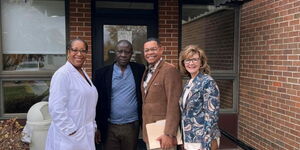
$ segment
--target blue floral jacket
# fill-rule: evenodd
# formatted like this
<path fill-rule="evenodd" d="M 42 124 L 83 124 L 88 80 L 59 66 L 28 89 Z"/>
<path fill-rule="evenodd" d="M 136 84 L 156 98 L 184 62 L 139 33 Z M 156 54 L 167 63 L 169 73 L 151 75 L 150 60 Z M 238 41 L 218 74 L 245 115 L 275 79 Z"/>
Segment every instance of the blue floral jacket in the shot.
<path fill-rule="evenodd" d="M 220 93 L 218 87 L 216 83 L 210 75 L 200 73 L 193 79 L 191 89 L 186 99 L 185 106 L 182 100 L 184 92 L 183 92 L 180 100 L 181 118 L 184 142 L 187 143 L 197 143 L 201 144 L 203 150 L 210 150 L 211 141 L 216 138 L 220 137 L 220 132 L 217 123 L 219 118 L 220 100 Z M 184 91 L 188 88 L 186 83 Z"/>

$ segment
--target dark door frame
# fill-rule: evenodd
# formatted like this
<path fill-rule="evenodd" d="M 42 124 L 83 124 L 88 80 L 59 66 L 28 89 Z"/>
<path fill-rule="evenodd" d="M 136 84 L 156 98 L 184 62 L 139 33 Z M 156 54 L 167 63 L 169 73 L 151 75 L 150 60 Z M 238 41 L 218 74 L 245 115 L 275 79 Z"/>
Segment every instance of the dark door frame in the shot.
<path fill-rule="evenodd" d="M 92 71 L 96 70 L 98 68 L 103 67 L 104 63 L 103 53 L 104 51 L 103 38 L 103 25 L 140 25 L 147 26 L 147 37 L 157 37 L 158 35 L 158 17 L 157 4 L 155 1 L 154 5 L 153 10 L 147 10 L 125 9 L 106 9 L 108 8 L 97 9 L 93 6 L 94 7 L 92 18 Z"/>

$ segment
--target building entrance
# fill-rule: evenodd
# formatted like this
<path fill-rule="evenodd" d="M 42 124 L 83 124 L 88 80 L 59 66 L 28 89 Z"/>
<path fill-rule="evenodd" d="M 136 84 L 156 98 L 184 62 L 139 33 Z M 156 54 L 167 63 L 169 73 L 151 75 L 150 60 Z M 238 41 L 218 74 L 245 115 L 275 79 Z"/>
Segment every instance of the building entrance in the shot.
<path fill-rule="evenodd" d="M 127 2 L 120 2 L 96 1 L 94 5 L 95 5 L 95 10 L 93 16 L 93 70 L 106 65 L 113 63 L 115 56 L 115 46 L 118 41 L 124 39 L 130 41 L 132 44 L 134 53 L 131 61 L 145 64 L 143 56 L 143 44 L 149 36 L 150 37 L 157 36 L 157 25 L 158 27 L 157 18 L 156 3 L 153 3 L 153 1 Z"/>

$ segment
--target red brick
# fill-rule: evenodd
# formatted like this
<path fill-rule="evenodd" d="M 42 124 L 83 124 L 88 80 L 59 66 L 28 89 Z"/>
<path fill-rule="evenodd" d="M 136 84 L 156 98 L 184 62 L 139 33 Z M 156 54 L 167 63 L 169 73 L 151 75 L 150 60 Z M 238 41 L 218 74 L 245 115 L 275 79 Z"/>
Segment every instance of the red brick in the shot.
<path fill-rule="evenodd" d="M 91 7 L 90 2 L 92 1 L 80 0 L 70 0 L 69 2 L 70 6 L 69 11 L 69 16 L 70 14 L 69 21 L 69 39 L 80 37 L 85 40 L 89 43 L 91 43 Z M 88 74 L 91 78 L 91 58 L 90 51 L 89 54 L 87 56 L 87 61 L 85 65 Z M 91 47 L 91 44 L 89 44 L 89 47 Z"/>
<path fill-rule="evenodd" d="M 253 0 L 244 4 L 241 8 L 240 43 L 240 80 L 239 131 L 238 136 L 247 143 L 249 143 L 257 149 L 292 149 L 298 139 L 293 135 L 287 132 L 281 132 L 277 129 L 286 129 L 293 128 L 293 125 L 300 124 L 298 119 L 300 116 L 298 112 L 299 105 L 300 87 L 299 73 L 300 69 L 299 65 L 300 43 L 299 31 L 300 29 L 299 20 L 300 16 L 296 11 L 300 5 L 299 1 L 286 0 L 268 1 Z M 159 0 L 159 38 L 166 49 L 164 52 L 164 58 L 176 66 L 178 65 L 178 45 L 179 33 L 178 26 L 179 22 L 178 5 L 178 0 Z M 88 42 L 91 47 L 91 24 L 90 1 L 82 0 L 70 0 L 70 33 L 69 37 L 75 37 L 81 33 Z M 190 34 L 185 36 L 190 38 L 183 43 L 198 44 L 204 44 L 200 42 L 194 42 L 196 38 Z M 92 59 L 89 51 L 86 67 L 90 75 Z M 206 30 L 212 31 L 215 24 L 211 24 Z M 208 32 L 207 37 L 219 34 Z M 296 132 L 300 129 L 299 127 L 291 131 Z M 198 27 L 190 25 L 190 29 Z M 275 132 L 274 137 L 269 134 Z M 201 33 L 196 33 L 198 38 Z M 217 60 L 217 58 L 213 58 L 209 60 Z M 231 41 L 224 41 L 225 44 Z M 210 44 L 210 40 L 205 44 Z M 219 64 L 218 67 L 224 67 Z M 274 112 L 280 112 L 281 114 Z M 285 118 L 286 120 L 280 119 Z"/>
<path fill-rule="evenodd" d="M 299 111 L 296 106 L 295 102 L 300 100 L 300 72 L 299 65 L 300 43 L 300 28 L 299 21 L 300 15 L 296 14 L 300 9 L 294 5 L 300 6 L 300 2 L 295 0 L 262 1 L 254 0 L 243 5 L 241 10 L 240 41 L 240 106 L 240 117 L 244 118 L 239 121 L 239 136 L 245 141 L 253 146 L 257 149 L 295 149 L 299 147 L 297 136 L 287 134 L 289 130 L 295 128 L 294 125 L 298 123 L 294 118 Z M 271 123 L 259 121 L 261 119 L 252 119 L 258 110 L 261 112 L 268 112 L 268 117 Z M 274 101 L 276 99 L 277 103 L 274 102 L 270 105 L 258 105 L 261 108 L 253 107 L 243 107 L 253 104 L 257 105 L 259 101 L 266 98 Z M 277 128 L 284 129 L 285 132 L 269 136 L 267 131 L 261 128 L 269 128 L 267 129 Z M 251 136 L 243 131 L 256 132 L 257 136 Z M 265 88 L 268 87 L 268 91 L 256 92 L 258 88 Z M 265 141 L 257 141 L 258 137 L 267 140 Z M 299 128 L 293 130 L 293 132 L 298 134 Z M 267 82 L 260 82 L 261 79 L 270 80 Z M 253 124 L 257 124 L 260 128 L 253 127 Z M 271 138 L 278 138 L 277 143 Z M 266 142 L 271 140 L 274 144 Z M 257 53 L 261 51 L 266 53 Z M 269 16 L 263 16 L 267 14 Z"/>

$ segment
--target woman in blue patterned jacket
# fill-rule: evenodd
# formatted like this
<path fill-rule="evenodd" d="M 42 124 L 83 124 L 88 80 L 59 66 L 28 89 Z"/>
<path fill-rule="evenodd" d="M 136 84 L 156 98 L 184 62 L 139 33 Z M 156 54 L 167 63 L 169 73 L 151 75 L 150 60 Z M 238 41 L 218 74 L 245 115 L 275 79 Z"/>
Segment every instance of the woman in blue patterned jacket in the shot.
<path fill-rule="evenodd" d="M 220 95 L 218 87 L 215 81 L 210 75 L 210 68 L 207 62 L 207 57 L 202 49 L 195 45 L 189 45 L 181 52 L 180 59 L 180 70 L 191 78 L 186 84 L 182 93 L 180 102 L 181 116 L 181 121 L 183 134 L 184 148 L 187 150 L 213 150 L 217 149 L 219 144 L 220 132 L 217 124 L 218 120 L 219 111 L 220 105 Z"/>

